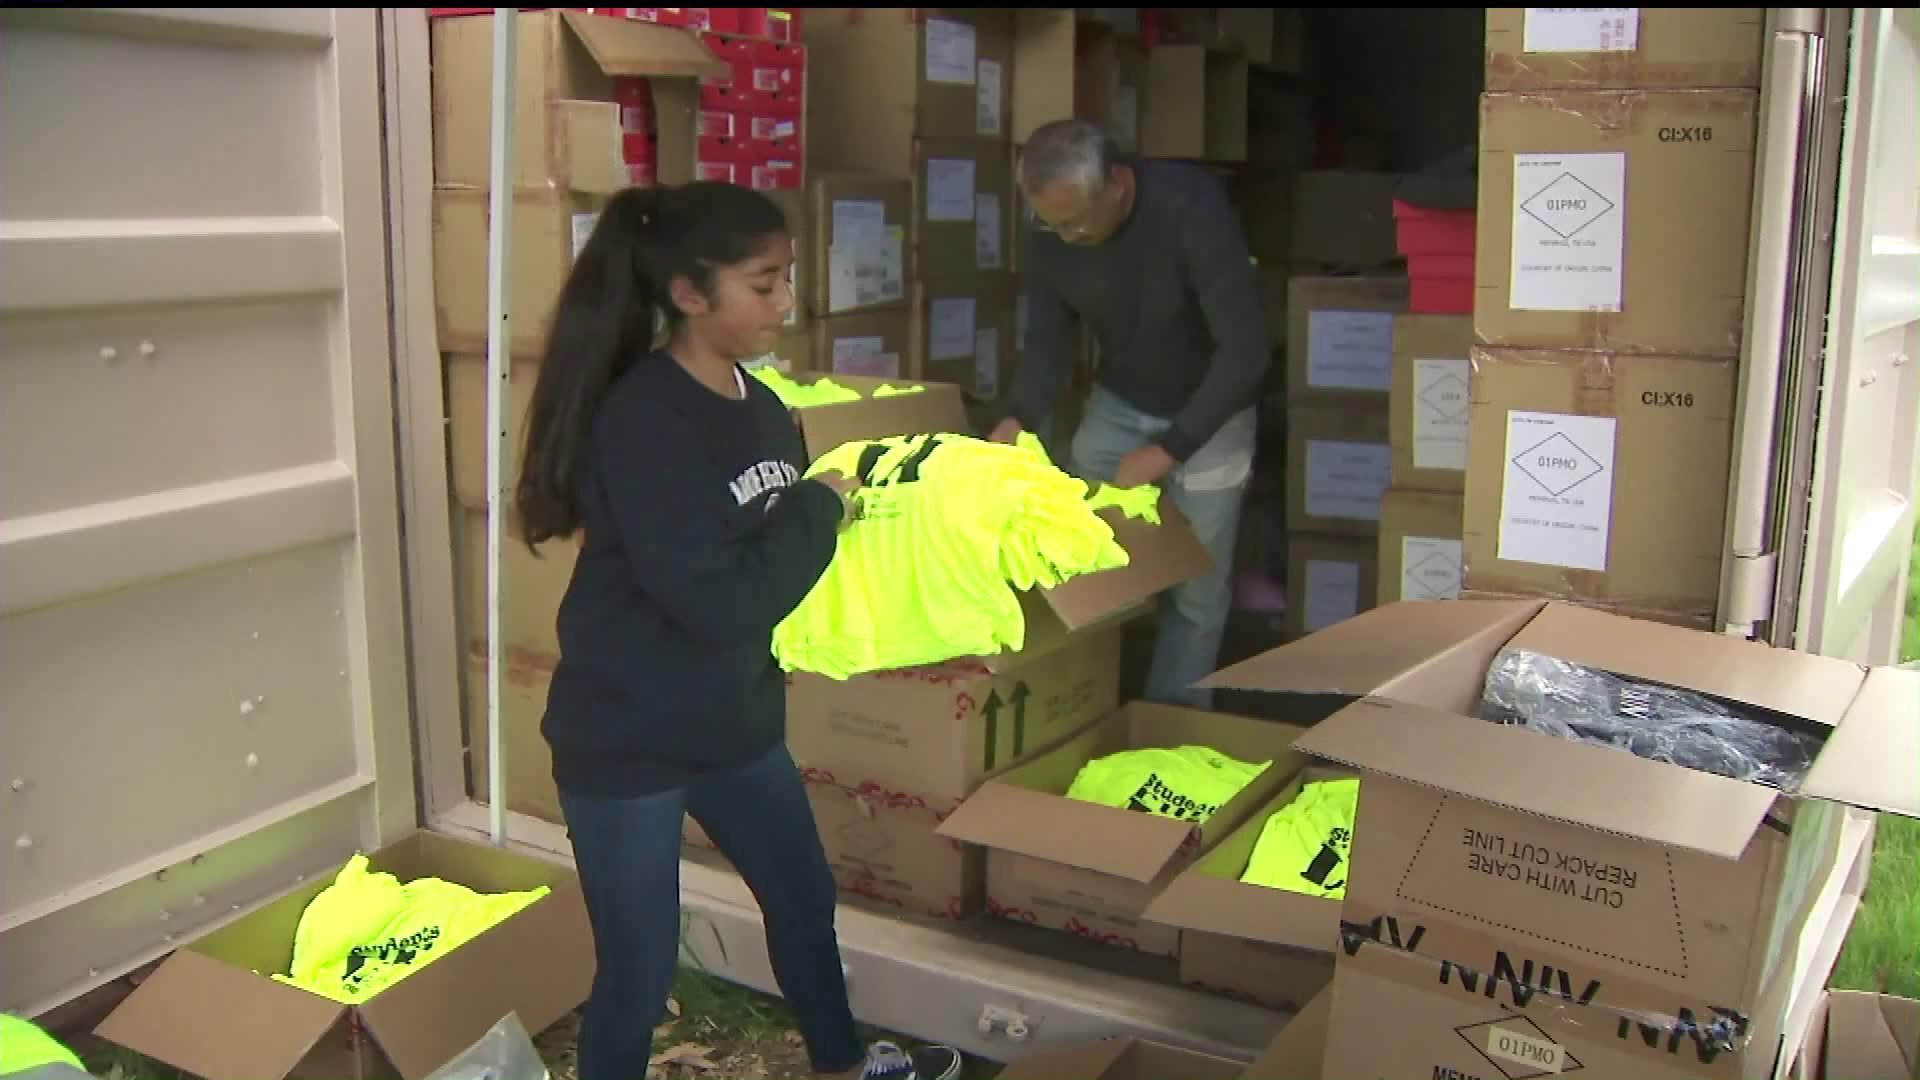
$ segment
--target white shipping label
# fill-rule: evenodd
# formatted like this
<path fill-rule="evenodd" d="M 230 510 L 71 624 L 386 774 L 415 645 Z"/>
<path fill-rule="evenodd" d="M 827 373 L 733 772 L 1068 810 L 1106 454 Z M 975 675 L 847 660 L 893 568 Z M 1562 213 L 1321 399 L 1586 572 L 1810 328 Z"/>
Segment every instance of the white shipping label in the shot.
<path fill-rule="evenodd" d="M 1531 53 L 1572 52 L 1629 52 L 1636 49 L 1640 9 L 1530 9 L 1524 9 L 1523 51 Z"/>
<path fill-rule="evenodd" d="M 1516 154 L 1514 158 L 1514 213 L 1511 259 L 1510 304 L 1512 310 L 1618 312 L 1623 306 L 1626 155 L 1622 152 L 1580 154 Z"/>
<path fill-rule="evenodd" d="M 898 376 L 897 354 L 884 353 L 884 341 L 879 335 L 833 339 L 831 366 L 835 373 L 886 378 Z"/>
<path fill-rule="evenodd" d="M 1374 521 L 1379 519 L 1383 495 L 1390 482 L 1391 452 L 1386 443 L 1308 440 L 1305 468 L 1305 511 L 1311 517 Z"/>
<path fill-rule="evenodd" d="M 1616 419 L 1512 410 L 1508 416 L 1498 549 L 1499 559 L 1603 572 L 1607 569 L 1611 500 L 1614 483 Z"/>
<path fill-rule="evenodd" d="M 1028 298 L 1024 293 L 1016 299 L 1016 316 L 1014 348 L 1016 352 L 1021 354 L 1025 353 L 1029 319 L 1029 303 Z"/>
<path fill-rule="evenodd" d="M 1387 312 L 1314 310 L 1309 313 L 1308 344 L 1308 384 L 1316 388 L 1390 392 L 1392 383 L 1393 314 Z"/>
<path fill-rule="evenodd" d="M 592 234 L 597 224 L 599 216 L 598 212 L 589 212 L 585 213 L 576 213 L 571 216 L 571 234 L 573 259 L 577 260 Z"/>
<path fill-rule="evenodd" d="M 1001 201 L 998 193 L 982 193 L 976 194 L 975 205 L 976 243 L 976 269 L 987 270 L 997 270 L 1002 268 L 1002 232 Z"/>
<path fill-rule="evenodd" d="M 1349 561 L 1308 559 L 1305 568 L 1305 600 L 1303 610 L 1303 628 L 1308 632 L 1317 631 L 1352 617 L 1358 613 L 1360 589 L 1360 565 Z"/>
<path fill-rule="evenodd" d="M 967 358 L 974 355 L 976 336 L 976 299 L 971 297 L 933 299 L 929 305 L 928 349 L 930 361 L 941 361 Z"/>
<path fill-rule="evenodd" d="M 829 313 L 837 313 L 899 299 L 899 247 L 885 230 L 855 230 L 851 243 L 836 241 L 829 246 Z"/>
<path fill-rule="evenodd" d="M 976 134 L 982 136 L 1001 136 L 1003 127 L 1001 119 L 1004 105 L 1003 70 L 999 62 L 981 58 L 977 65 L 976 110 Z"/>
<path fill-rule="evenodd" d="M 899 226 L 893 226 L 888 228 L 881 241 L 876 262 L 881 275 L 878 293 L 880 302 L 897 302 L 905 299 L 904 277 L 905 229 Z"/>
<path fill-rule="evenodd" d="M 1463 563 L 1463 542 L 1457 539 L 1408 536 L 1401 538 L 1401 581 L 1400 598 L 1407 600 L 1436 600 L 1457 598 L 1460 592 Z"/>
<path fill-rule="evenodd" d="M 1434 358 L 1416 357 L 1413 362 L 1413 465 L 1418 469 L 1465 471 L 1467 465 L 1469 414 L 1470 364 L 1466 357 Z"/>
<path fill-rule="evenodd" d="M 929 222 L 951 222 L 972 221 L 975 214 L 975 162 L 971 159 L 929 158 L 926 163 L 926 217 Z"/>
<path fill-rule="evenodd" d="M 974 392 L 977 397 L 986 400 L 996 399 L 999 395 L 999 373 L 998 336 L 996 329 L 984 328 L 977 331 L 974 346 L 975 369 Z"/>
<path fill-rule="evenodd" d="M 843 200 L 837 199 L 832 201 L 832 243 L 862 242 L 869 236 L 877 236 L 884 233 L 886 228 L 884 203 L 877 200 Z"/>
<path fill-rule="evenodd" d="M 928 82 L 949 84 L 972 85 L 976 78 L 976 30 L 971 24 L 947 19 L 929 18 L 925 25 L 925 75 Z"/>

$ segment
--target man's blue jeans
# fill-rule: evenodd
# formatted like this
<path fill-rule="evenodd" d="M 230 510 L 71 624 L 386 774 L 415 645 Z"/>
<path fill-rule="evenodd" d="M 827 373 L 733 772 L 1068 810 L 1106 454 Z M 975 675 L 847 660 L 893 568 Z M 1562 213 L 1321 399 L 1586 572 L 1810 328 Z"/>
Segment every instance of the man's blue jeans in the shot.
<path fill-rule="evenodd" d="M 655 1026 L 664 1020 L 680 956 L 680 858 L 684 818 L 689 812 L 749 885 L 762 910 L 772 970 L 819 1072 L 851 1070 L 866 1057 L 850 1011 L 835 927 L 836 889 L 799 772 L 784 744 L 754 763 L 703 777 L 689 787 L 631 800 L 587 799 L 560 793 L 594 937 L 597 969 L 578 1042 L 578 1080 L 639 1080 L 647 1075 Z"/>
<path fill-rule="evenodd" d="M 1160 603 L 1157 642 L 1145 692 L 1151 701 L 1211 709 L 1213 693 L 1192 686 L 1214 672 L 1232 603 L 1232 566 L 1240 516 L 1251 473 L 1258 431 L 1256 410 L 1250 408 L 1232 417 L 1204 446 L 1161 481 L 1162 488 L 1188 520 L 1215 564 L 1209 573 L 1169 590 Z M 1141 412 L 1108 391 L 1095 386 L 1072 444 L 1070 471 L 1087 480 L 1109 481 L 1124 456 L 1145 446 L 1171 426 L 1170 421 Z"/>

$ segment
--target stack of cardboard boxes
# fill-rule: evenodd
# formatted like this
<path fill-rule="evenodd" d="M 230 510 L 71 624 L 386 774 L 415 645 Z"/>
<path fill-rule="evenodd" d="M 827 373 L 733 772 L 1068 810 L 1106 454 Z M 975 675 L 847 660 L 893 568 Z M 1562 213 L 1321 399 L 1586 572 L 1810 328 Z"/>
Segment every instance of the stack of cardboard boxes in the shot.
<path fill-rule="evenodd" d="M 1717 602 L 1738 356 L 1741 344 L 1764 9 L 1488 9 L 1487 90 L 1482 100 L 1473 382 L 1464 528 L 1467 587 L 1474 592 L 1554 596 L 1691 625 L 1708 624 Z"/>

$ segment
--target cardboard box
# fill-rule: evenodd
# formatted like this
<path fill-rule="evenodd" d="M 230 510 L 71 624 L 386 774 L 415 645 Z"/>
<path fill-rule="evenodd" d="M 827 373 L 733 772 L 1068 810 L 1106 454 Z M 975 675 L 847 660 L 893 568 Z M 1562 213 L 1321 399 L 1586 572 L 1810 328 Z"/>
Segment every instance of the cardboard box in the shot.
<path fill-rule="evenodd" d="M 348 1007 L 260 974 L 289 970 L 297 925 L 309 902 L 333 881 L 334 874 L 316 880 L 168 957 L 98 1028 L 100 1037 L 207 1080 L 277 1080 L 282 1077 L 394 1076 L 422 1080 L 480 1039 L 503 1016 L 514 1012 L 529 1031 L 544 1030 L 586 1000 L 595 964 L 582 893 L 570 869 L 421 831 L 370 856 L 373 867 L 408 881 L 431 875 L 490 894 L 549 886 L 547 896 L 360 1004 Z"/>
<path fill-rule="evenodd" d="M 1288 604 L 1285 631 L 1294 636 L 1316 632 L 1376 606 L 1379 542 L 1372 536 L 1321 536 L 1294 531 L 1288 539 L 1287 574 Z"/>
<path fill-rule="evenodd" d="M 999 1072 L 999 1080 L 1176 1080 L 1239 1080 L 1243 1073 L 1241 1063 L 1149 1041 L 1134 1039 L 1110 1039 L 1029 1054 Z"/>
<path fill-rule="evenodd" d="M 1383 410 L 1393 386 L 1395 317 L 1406 311 L 1409 291 L 1408 281 L 1402 274 L 1365 277 L 1293 276 L 1286 300 L 1287 334 L 1287 391 L 1289 403 L 1361 404 Z"/>
<path fill-rule="evenodd" d="M 1284 280 L 1293 257 L 1292 225 L 1295 201 L 1293 175 L 1273 170 L 1243 170 L 1235 179 L 1229 191 L 1239 212 L 1250 254 L 1264 267 L 1269 267 Z M 1282 340 L 1283 332 L 1277 327 L 1273 330 L 1275 341 Z"/>
<path fill-rule="evenodd" d="M 511 301 L 513 318 L 512 347 L 515 354 L 536 362 L 544 351 L 550 318 L 576 257 L 596 225 L 603 200 L 595 196 L 549 191 L 515 192 L 512 237 Z M 483 190 L 445 187 L 435 189 L 433 203 L 434 294 L 440 347 L 448 352 L 485 353 L 488 341 L 489 193 Z M 447 20 L 450 25 L 473 20 Z"/>
<path fill-rule="evenodd" d="M 659 135 L 658 180 L 676 185 L 693 179 L 699 77 L 724 77 L 729 69 L 688 32 L 642 22 L 576 11 L 549 9 L 520 13 L 516 64 L 514 185 L 519 189 L 612 192 L 626 185 L 624 167 L 610 188 L 603 172 L 609 139 L 615 165 L 622 161 L 613 77 L 650 77 L 655 123 Z M 434 177 L 436 184 L 484 190 L 491 185 L 492 16 L 432 20 Z M 577 127 L 583 116 L 572 108 L 553 109 L 562 102 L 596 102 L 611 119 Z"/>
<path fill-rule="evenodd" d="M 816 174 L 807 187 L 812 241 L 801 260 L 808 269 L 804 306 L 816 318 L 906 307 L 908 300 L 910 229 L 914 216 L 914 188 L 908 180 L 846 174 Z"/>
<path fill-rule="evenodd" d="M 1310 1002 L 1297 1013 L 1241 1076 L 1239 1080 L 1317 1080 L 1321 1079 L 1328 1023 L 1332 1005 L 1332 991 L 1330 987 L 1315 995 Z"/>
<path fill-rule="evenodd" d="M 1743 329 L 1758 93 L 1748 90 L 1620 91 L 1483 95 L 1478 204 L 1488 210 L 1477 216 L 1475 330 L 1480 342 L 1498 345 L 1733 357 L 1739 355 Z"/>
<path fill-rule="evenodd" d="M 1458 598 L 1461 590 L 1464 564 L 1463 526 L 1464 518 L 1464 495 L 1390 488 L 1383 498 L 1378 551 L 1378 603 L 1385 604 L 1403 600 L 1441 600 Z"/>
<path fill-rule="evenodd" d="M 1380 504 L 1390 480 L 1389 418 L 1386 408 L 1380 406 L 1341 408 L 1313 406 L 1288 408 L 1287 493 L 1287 526 L 1290 531 L 1370 537 L 1378 534 Z"/>
<path fill-rule="evenodd" d="M 817 8 L 808 10 L 806 32 L 812 75 L 808 90 L 809 157 L 815 168 L 893 177 L 907 176 L 916 138 L 983 139 L 1004 143 L 1011 137 L 1013 116 L 1015 16 L 1006 10 Z"/>
<path fill-rule="evenodd" d="M 930 801 L 870 783 L 842 784 L 817 770 L 805 770 L 809 800 L 836 882 L 843 892 L 917 916 L 948 920 L 967 919 L 979 911 L 984 898 L 984 854 L 978 849 L 938 835 L 935 829 L 958 802 L 946 800 Z"/>
<path fill-rule="evenodd" d="M 1146 908 L 1146 920 L 1180 928 L 1180 978 L 1187 984 L 1286 1010 L 1299 1010 L 1330 985 L 1339 935 L 1341 901 L 1240 882 L 1270 817 L 1298 798 L 1304 784 L 1341 775 L 1331 770 L 1306 769 L 1220 843 L 1179 876 Z"/>
<path fill-rule="evenodd" d="M 1456 315 L 1401 315 L 1394 322 L 1391 407 L 1392 482 L 1395 487 L 1458 494 L 1465 490 L 1470 412 L 1472 317 Z"/>
<path fill-rule="evenodd" d="M 1588 599 L 1681 613 L 1712 615 L 1718 600 L 1737 375 L 1734 361 L 1476 347 L 1464 534 L 1467 586 L 1479 590 Z"/>
<path fill-rule="evenodd" d="M 1911 1080 L 1920 1074 L 1920 1002 L 1888 995 L 1836 990 L 1824 994 L 1793 1080 Z"/>
<path fill-rule="evenodd" d="M 1253 65 L 1284 73 L 1299 73 L 1302 69 L 1302 50 L 1304 42 L 1303 8 L 1192 8 L 1166 9 L 1162 17 L 1170 21 L 1172 34 L 1179 42 L 1204 46 L 1210 49 L 1244 55 Z"/>
<path fill-rule="evenodd" d="M 1296 266 L 1327 270 L 1375 271 L 1394 264 L 1399 258 L 1392 206 L 1395 191 L 1402 178 L 1394 173 L 1348 170 L 1316 170 L 1300 172 L 1294 179 L 1294 206 L 1292 226 L 1292 252 Z"/>
<path fill-rule="evenodd" d="M 1202 45 L 1160 45 L 1147 48 L 1145 101 L 1140 133 L 1140 152 L 1148 157 L 1228 162 L 1247 161 L 1249 64 L 1244 57 L 1212 51 Z"/>
<path fill-rule="evenodd" d="M 550 660 L 559 655 L 556 626 L 558 607 L 569 585 L 580 548 L 577 536 L 543 543 L 537 556 L 519 538 L 517 528 L 510 527 L 504 536 L 502 567 L 504 602 L 501 614 L 505 648 Z M 456 535 L 456 562 L 462 585 L 458 618 L 464 644 L 484 644 L 487 630 L 487 519 L 483 501 L 477 509 L 459 511 Z"/>
<path fill-rule="evenodd" d="M 912 361 L 910 370 L 919 378 L 956 385 L 971 399 L 995 401 L 1012 378 L 1014 357 L 1015 307 L 1013 300 L 1014 282 L 1009 276 L 984 274 L 970 290 L 936 289 L 918 283 L 914 288 Z"/>
<path fill-rule="evenodd" d="M 1034 9 L 1014 9 L 1013 63 L 1010 92 L 1012 121 L 1009 135 L 1012 142 L 1020 145 L 1040 126 L 1069 115 L 1076 115 L 1078 22 L 1074 9 Z"/>
<path fill-rule="evenodd" d="M 1600 1054 L 1642 1070 L 1605 1076 L 1741 1075 L 1750 1044 L 1768 1064 L 1809 946 L 1859 869 L 1870 829 L 1850 806 L 1920 816 L 1920 672 L 1883 669 L 1620 617 L 1556 602 L 1458 600 L 1392 604 L 1223 671 L 1204 685 L 1353 700 L 1298 739 L 1296 750 L 1361 770 L 1364 778 L 1347 893 L 1328 1075 L 1429 1076 L 1435 1060 L 1415 1057 L 1412 1002 L 1420 1002 L 1420 1047 L 1443 1043 L 1476 1054 L 1476 1028 L 1506 1016 L 1522 1050 L 1542 1041 L 1569 1044 L 1590 1071 Z M 1508 648 L 1745 704 L 1824 738 L 1824 746 L 1795 794 L 1477 719 L 1486 672 Z M 1391 1070 L 1384 1046 L 1361 1039 L 1382 1014 L 1400 1017 Z M 1376 999 L 1391 985 L 1406 988 L 1389 1007 Z"/>
<path fill-rule="evenodd" d="M 1012 264 L 1011 232 L 1015 210 L 1010 157 L 1005 144 L 990 139 L 924 139 L 915 141 L 913 159 L 915 222 L 913 267 L 916 279 L 934 288 L 963 289 L 975 287 L 983 277 L 997 277 Z"/>
<path fill-rule="evenodd" d="M 842 376 L 856 376 L 882 380 L 897 380 L 913 377 L 913 323 L 910 310 L 903 305 L 897 308 L 856 314 L 832 316 L 814 321 L 811 329 L 813 341 L 811 349 L 816 367 L 821 373 L 840 381 Z"/>
<path fill-rule="evenodd" d="M 843 681 L 806 673 L 795 673 L 789 684 L 788 744 L 796 758 L 822 780 L 856 787 L 873 783 L 925 799 L 944 811 L 973 792 L 985 778 L 1028 758 L 1111 712 L 1118 704 L 1120 635 L 1118 627 L 1057 640 L 1052 648 L 1007 657 L 990 666 L 976 661 L 957 661 L 937 667 L 870 674 Z M 1045 626 L 1052 617 L 1042 614 L 1036 621 Z M 1037 599 L 1028 610 L 1044 608 Z"/>
<path fill-rule="evenodd" d="M 1135 701 L 1050 750 L 987 781 L 940 827 L 940 834 L 987 848 L 987 910 L 1000 917 L 1065 931 L 1113 945 L 1166 956 L 1178 954 L 1178 931 L 1142 917 L 1152 899 L 1196 858 L 1213 847 L 1290 780 L 1304 763 L 1289 748 L 1301 729 L 1278 723 Z M 1086 763 L 1125 750 L 1202 744 L 1246 762 L 1271 761 L 1268 769 L 1201 824 L 1065 798 L 1065 793 Z"/>
<path fill-rule="evenodd" d="M 1619 89 L 1760 88 L 1767 10 L 1755 8 L 1549 9 L 1486 8 L 1486 89 L 1491 92 L 1569 89 Z"/>
<path fill-rule="evenodd" d="M 1106 33 L 1088 33 L 1079 44 L 1072 71 L 1075 79 L 1072 115 L 1103 127 L 1124 153 L 1139 152 L 1148 79 L 1147 52 L 1137 39 Z"/>

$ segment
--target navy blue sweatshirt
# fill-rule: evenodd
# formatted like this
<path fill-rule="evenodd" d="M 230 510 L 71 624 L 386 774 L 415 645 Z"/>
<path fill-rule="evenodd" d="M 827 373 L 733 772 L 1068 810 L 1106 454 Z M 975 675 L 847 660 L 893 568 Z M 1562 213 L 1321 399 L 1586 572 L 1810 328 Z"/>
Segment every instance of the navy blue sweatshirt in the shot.
<path fill-rule="evenodd" d="M 559 656 L 542 729 L 552 749 L 554 779 L 562 791 L 588 797 L 631 798 L 680 786 L 701 773 L 742 765 L 773 750 L 785 737 L 785 680 L 771 653 L 772 631 L 822 576 L 835 551 L 842 504 L 834 490 L 801 477 L 806 464 L 800 437 L 788 411 L 765 385 L 748 376 L 744 401 L 716 395 L 663 352 L 643 358 L 616 382 L 595 418 L 578 485 L 585 539 L 558 617 Z"/>
<path fill-rule="evenodd" d="M 1084 318 L 1102 349 L 1096 382 L 1142 412 L 1173 422 L 1157 442 L 1176 460 L 1186 460 L 1235 415 L 1255 403 L 1271 362 L 1272 347 L 1247 243 L 1221 180 L 1201 168 L 1180 162 L 1131 159 L 1138 188 L 1132 214 L 1113 236 L 1098 246 L 1074 246 L 1049 231 L 1030 229 L 1022 271 L 1029 310 L 1025 349 L 1010 391 L 1010 414 L 1030 430 L 1051 416 L 1072 371 L 1074 315 Z"/>

